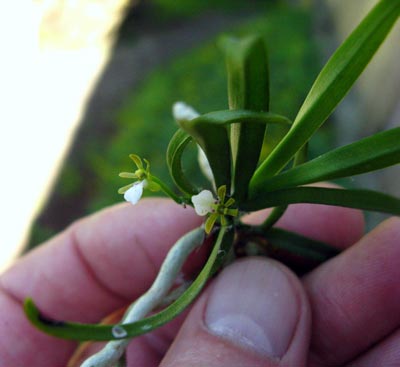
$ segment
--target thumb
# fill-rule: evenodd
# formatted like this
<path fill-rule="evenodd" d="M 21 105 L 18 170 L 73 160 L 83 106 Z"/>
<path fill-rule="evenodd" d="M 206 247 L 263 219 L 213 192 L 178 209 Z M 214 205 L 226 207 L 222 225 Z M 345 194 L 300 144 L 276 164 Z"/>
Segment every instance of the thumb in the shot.
<path fill-rule="evenodd" d="M 195 304 L 161 365 L 165 367 L 172 366 L 208 366 L 212 367 L 225 366 L 267 367 L 278 366 L 305 366 L 309 344 L 310 328 L 310 311 L 305 293 L 298 279 L 284 266 L 274 261 L 258 258 L 251 258 L 234 263 L 225 269 Z"/>

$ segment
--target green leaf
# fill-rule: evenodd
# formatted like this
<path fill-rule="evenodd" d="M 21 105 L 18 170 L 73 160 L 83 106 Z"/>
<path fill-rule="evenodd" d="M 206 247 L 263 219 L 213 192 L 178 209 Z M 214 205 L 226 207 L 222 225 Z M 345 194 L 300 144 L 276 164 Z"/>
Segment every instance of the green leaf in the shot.
<path fill-rule="evenodd" d="M 282 125 L 267 125 L 263 145 L 260 158 L 260 162 L 264 161 L 267 156 L 271 153 L 283 138 L 287 134 L 290 129 L 290 125 L 286 126 Z"/>
<path fill-rule="evenodd" d="M 226 57 L 228 80 L 228 90 L 229 108 L 233 110 L 240 109 L 245 109 L 265 112 L 269 110 L 269 81 L 268 58 L 267 49 L 262 37 L 254 35 L 239 39 L 231 37 L 226 37 L 222 38 L 220 43 L 225 53 Z M 236 123 L 231 126 L 231 143 L 234 165 L 233 191 L 237 200 L 243 200 L 247 194 L 248 184 L 255 170 L 260 157 L 265 131 L 265 126 L 243 123 Z"/>
<path fill-rule="evenodd" d="M 192 137 L 182 130 L 180 128 L 174 135 L 171 139 L 167 149 L 167 163 L 170 174 L 172 178 L 177 186 L 182 192 L 187 194 L 191 196 L 197 194 L 198 190 L 191 184 L 184 174 L 182 166 L 182 156 L 184 151 L 188 144 L 192 141 Z"/>
<path fill-rule="evenodd" d="M 126 338 L 132 338 L 149 332 L 165 324 L 180 314 L 197 296 L 203 288 L 208 280 L 215 270 L 219 268 L 225 258 L 225 251 L 221 252 L 221 248 L 227 248 L 232 244 L 233 238 L 233 230 L 228 227 L 221 227 L 216 242 L 208 259 L 202 270 L 198 276 L 188 289 L 182 294 L 180 298 L 160 312 L 154 315 L 139 321 L 128 324 L 120 324 L 127 333 Z M 113 325 L 96 325 L 56 321 L 42 316 L 32 300 L 28 298 L 24 304 L 24 310 L 31 323 L 41 330 L 51 335 L 62 338 L 67 339 L 83 341 L 89 340 L 100 341 L 115 340 L 112 331 Z"/>
<path fill-rule="evenodd" d="M 262 182 L 268 176 L 272 176 L 279 172 L 294 155 L 310 138 L 329 116 L 337 105 L 347 93 L 350 88 L 361 73 L 384 40 L 400 14 L 400 0 L 382 0 L 374 7 L 366 17 L 338 49 L 325 66 L 314 83 L 295 120 L 291 129 L 274 150 L 265 160 L 257 170 L 250 184 L 253 191 L 262 190 Z"/>
<path fill-rule="evenodd" d="M 340 253 L 340 250 L 325 243 L 288 231 L 278 228 L 271 228 L 267 230 L 260 226 L 254 227 L 249 227 L 245 226 L 239 229 L 238 236 L 246 238 L 253 243 L 256 243 L 263 250 L 262 253 L 269 257 L 279 261 L 283 263 L 298 274 L 302 275 L 310 271 L 319 265 Z"/>
<path fill-rule="evenodd" d="M 248 124 L 262 125 L 269 124 L 277 124 L 290 125 L 290 120 L 283 116 L 277 114 L 265 112 L 255 112 L 244 110 L 224 110 L 222 111 L 217 111 L 205 114 L 189 121 L 179 121 L 180 126 L 195 139 L 197 143 L 201 146 L 206 155 L 211 167 L 216 183 L 217 187 L 225 185 L 230 188 L 231 176 L 231 153 L 230 144 L 228 136 L 228 125 L 238 122 L 244 122 Z"/>
<path fill-rule="evenodd" d="M 366 210 L 375 211 L 396 215 L 400 215 L 400 200 L 394 197 L 381 193 L 375 191 L 354 189 L 355 190 L 337 189 L 314 187 L 297 187 L 269 192 L 263 192 L 258 195 L 244 204 L 240 209 L 250 211 L 259 210 L 265 208 L 298 203 L 309 203 L 348 207 Z"/>
<path fill-rule="evenodd" d="M 289 252 L 294 255 L 310 260 L 319 264 L 340 253 L 340 251 L 336 248 L 319 241 L 288 231 L 278 228 L 272 228 L 267 231 L 263 232 L 263 236 L 275 247 Z"/>
<path fill-rule="evenodd" d="M 181 127 L 193 137 L 203 150 L 207 158 L 214 176 L 215 183 L 217 187 L 226 184 L 230 189 L 231 181 L 231 154 L 227 128 L 224 124 L 209 122 L 201 116 L 192 120 L 179 122 Z"/>
<path fill-rule="evenodd" d="M 188 122 L 185 122 L 186 126 L 189 126 L 190 122 L 197 120 L 201 121 L 204 123 L 211 124 L 222 125 L 226 126 L 231 124 L 244 122 L 247 124 L 261 124 L 265 125 L 270 124 L 275 124 L 290 127 L 292 123 L 287 117 L 275 113 L 269 112 L 262 112 L 252 111 L 243 109 L 237 110 L 227 110 L 215 111 L 208 113 L 202 115 Z"/>
<path fill-rule="evenodd" d="M 357 142 L 333 150 L 299 166 L 295 167 L 276 176 L 260 181 L 263 191 L 270 191 L 292 187 L 325 180 L 329 180 L 356 175 L 380 169 L 396 164 L 400 163 L 400 128 L 394 128 L 363 139 Z M 258 196 L 255 192 L 250 194 L 254 196 Z"/>

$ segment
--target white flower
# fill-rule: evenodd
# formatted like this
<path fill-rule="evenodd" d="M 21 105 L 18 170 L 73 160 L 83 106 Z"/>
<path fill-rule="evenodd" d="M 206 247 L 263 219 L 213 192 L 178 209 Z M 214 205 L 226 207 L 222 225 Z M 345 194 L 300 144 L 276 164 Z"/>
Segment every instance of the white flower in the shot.
<path fill-rule="evenodd" d="M 204 190 L 199 193 L 199 194 L 192 196 L 191 200 L 194 206 L 194 208 L 196 212 L 199 216 L 204 216 L 209 213 L 213 212 L 215 205 L 216 200 L 210 190 Z"/>
<path fill-rule="evenodd" d="M 142 196 L 144 187 L 148 186 L 147 185 L 147 181 L 145 180 L 141 180 L 143 181 L 138 181 L 134 183 L 132 187 L 127 190 L 124 194 L 124 199 L 134 205 L 139 201 Z"/>
<path fill-rule="evenodd" d="M 173 117 L 174 117 L 176 121 L 189 121 L 199 116 L 199 113 L 192 108 L 192 107 L 188 105 L 183 102 L 175 102 L 173 106 L 172 113 L 173 111 Z"/>

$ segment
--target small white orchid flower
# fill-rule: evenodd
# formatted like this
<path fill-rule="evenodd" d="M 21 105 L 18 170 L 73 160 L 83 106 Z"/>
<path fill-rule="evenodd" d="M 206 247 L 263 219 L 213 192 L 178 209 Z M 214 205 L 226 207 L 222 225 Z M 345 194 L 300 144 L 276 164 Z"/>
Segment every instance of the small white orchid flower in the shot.
<path fill-rule="evenodd" d="M 173 116 L 177 122 L 182 121 L 189 121 L 199 116 L 199 113 L 194 109 L 190 106 L 186 104 L 183 102 L 175 102 L 173 106 L 172 113 L 173 111 Z"/>
<path fill-rule="evenodd" d="M 140 199 L 141 198 L 143 193 L 143 189 L 147 186 L 147 180 L 141 180 L 143 181 L 138 181 L 134 183 L 132 187 L 127 190 L 124 194 L 124 199 L 129 202 L 133 205 L 137 204 L 137 203 Z"/>
<path fill-rule="evenodd" d="M 208 190 L 204 190 L 199 193 L 199 194 L 192 196 L 192 198 L 191 199 L 195 210 L 198 216 L 204 216 L 208 214 L 208 213 L 212 213 L 215 209 L 215 205 L 217 200 L 214 198 L 212 193 Z"/>
<path fill-rule="evenodd" d="M 214 197 L 211 191 L 207 190 L 202 190 L 199 194 L 192 196 L 191 200 L 193 204 L 194 208 L 196 212 L 199 216 L 205 216 L 209 214 L 205 222 L 205 231 L 208 235 L 212 230 L 213 226 L 219 218 L 221 225 L 226 226 L 229 222 L 226 216 L 233 217 L 238 217 L 238 208 L 232 208 L 232 206 L 236 201 L 232 198 L 228 198 L 226 201 L 226 192 L 227 188 L 226 185 L 223 185 L 218 188 L 217 193 L 217 198 Z"/>

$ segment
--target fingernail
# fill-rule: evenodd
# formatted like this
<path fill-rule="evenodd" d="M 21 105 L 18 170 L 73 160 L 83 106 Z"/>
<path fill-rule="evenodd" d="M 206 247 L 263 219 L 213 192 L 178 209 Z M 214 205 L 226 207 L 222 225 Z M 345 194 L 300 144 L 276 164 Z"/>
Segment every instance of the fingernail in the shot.
<path fill-rule="evenodd" d="M 235 263 L 226 269 L 219 275 L 208 299 L 205 314 L 205 323 L 211 333 L 231 342 L 235 345 L 249 349 L 266 356 L 274 358 L 280 358 L 284 355 L 288 348 L 298 321 L 298 299 L 295 289 L 289 280 L 288 275 L 274 262 L 262 259 L 250 259 Z"/>

